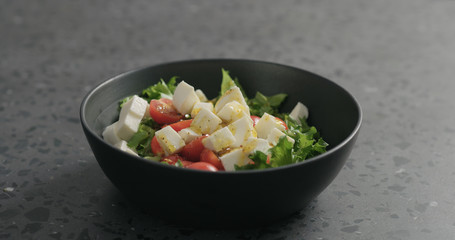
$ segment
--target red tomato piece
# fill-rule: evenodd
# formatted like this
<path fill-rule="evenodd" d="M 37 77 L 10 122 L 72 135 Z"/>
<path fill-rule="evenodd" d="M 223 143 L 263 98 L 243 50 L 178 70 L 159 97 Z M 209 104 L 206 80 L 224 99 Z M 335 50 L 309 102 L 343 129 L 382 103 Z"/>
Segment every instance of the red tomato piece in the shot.
<path fill-rule="evenodd" d="M 250 116 L 253 121 L 253 126 L 255 126 L 260 119 L 260 117 L 253 115 Z"/>
<path fill-rule="evenodd" d="M 163 98 L 159 100 L 151 100 L 150 103 L 150 110 L 149 108 L 151 118 L 159 124 L 169 124 L 174 123 L 178 121 L 184 117 L 175 109 L 175 108 L 172 103 L 172 100 L 164 98 Z"/>
<path fill-rule="evenodd" d="M 278 123 L 284 126 L 287 131 L 288 129 L 288 128 L 285 122 L 283 122 L 285 121 L 277 117 L 275 117 L 275 118 L 277 122 Z"/>
<path fill-rule="evenodd" d="M 175 165 L 179 160 L 182 163 L 183 167 L 186 167 L 192 164 L 193 164 L 193 162 L 185 160 L 183 157 L 176 154 L 174 154 L 164 157 L 159 161 L 164 162 L 165 162 L 169 164 L 170 165 Z"/>
<path fill-rule="evenodd" d="M 195 162 L 200 161 L 200 156 L 204 149 L 205 148 L 203 144 L 202 145 L 202 140 L 208 136 L 202 136 L 196 139 L 195 139 L 184 146 L 180 152 L 181 155 L 190 161 L 191 161 Z"/>
<path fill-rule="evenodd" d="M 214 152 L 209 149 L 205 148 L 200 155 L 200 161 L 203 162 L 209 163 L 214 166 L 219 170 L 225 170 L 223 165 L 221 161 L 216 155 Z"/>
<path fill-rule="evenodd" d="M 177 132 L 178 132 L 183 129 L 190 127 L 191 124 L 193 120 L 191 119 L 187 120 L 184 120 L 173 123 L 168 126 L 170 126 Z"/>
<path fill-rule="evenodd" d="M 152 152 L 156 155 L 162 155 L 164 154 L 164 150 L 161 147 L 158 141 L 156 136 L 155 135 L 152 139 L 151 144 L 151 148 Z"/>
<path fill-rule="evenodd" d="M 196 162 L 187 166 L 186 168 L 193 169 L 195 169 L 209 171 L 215 172 L 219 170 L 216 167 L 209 163 L 205 162 Z"/>

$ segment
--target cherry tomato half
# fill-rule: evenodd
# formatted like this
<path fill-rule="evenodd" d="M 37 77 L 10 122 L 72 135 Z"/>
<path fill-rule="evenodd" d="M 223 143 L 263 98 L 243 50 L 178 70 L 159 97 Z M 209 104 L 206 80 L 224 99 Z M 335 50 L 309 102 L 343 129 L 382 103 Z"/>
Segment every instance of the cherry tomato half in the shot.
<path fill-rule="evenodd" d="M 180 154 L 188 160 L 191 161 L 195 162 L 200 161 L 200 156 L 204 149 L 205 148 L 203 144 L 202 145 L 202 140 L 208 136 L 202 136 L 198 138 L 197 138 L 190 142 L 182 148 Z"/>
<path fill-rule="evenodd" d="M 187 120 L 184 120 L 173 123 L 168 126 L 170 126 L 177 132 L 178 132 L 183 129 L 190 127 L 191 124 L 193 120 L 191 119 Z"/>
<path fill-rule="evenodd" d="M 164 150 L 161 147 L 158 141 L 156 136 L 155 135 L 152 139 L 151 144 L 151 148 L 152 152 L 156 155 L 162 155 L 164 154 Z"/>
<path fill-rule="evenodd" d="M 215 172 L 219 170 L 216 167 L 209 163 L 205 162 L 195 162 L 185 167 L 191 169 L 195 169 L 209 171 Z"/>
<path fill-rule="evenodd" d="M 214 152 L 209 149 L 206 148 L 201 152 L 200 157 L 200 161 L 203 162 L 209 163 L 216 167 L 219 170 L 225 170 L 223 165 L 221 161 L 216 155 Z"/>
<path fill-rule="evenodd" d="M 163 98 L 159 100 L 155 100 L 155 99 L 150 101 L 150 115 L 153 119 L 153 120 L 159 124 L 169 124 L 174 123 L 178 121 L 184 117 L 175 109 L 175 108 L 172 103 L 172 100 L 164 98 Z"/>

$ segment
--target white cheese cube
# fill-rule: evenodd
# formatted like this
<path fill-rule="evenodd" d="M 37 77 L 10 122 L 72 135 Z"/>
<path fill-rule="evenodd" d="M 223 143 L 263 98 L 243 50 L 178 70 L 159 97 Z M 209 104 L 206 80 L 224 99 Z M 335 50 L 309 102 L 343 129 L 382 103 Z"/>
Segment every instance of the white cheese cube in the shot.
<path fill-rule="evenodd" d="M 228 103 L 234 101 L 236 101 L 241 104 L 247 109 L 248 109 L 248 115 L 249 113 L 249 108 L 240 90 L 237 86 L 235 86 L 225 92 L 220 98 L 215 105 L 215 112 L 217 113 Z"/>
<path fill-rule="evenodd" d="M 291 112 L 289 116 L 300 123 L 300 118 L 308 118 L 309 114 L 308 109 L 305 105 L 300 102 L 298 102 Z"/>
<path fill-rule="evenodd" d="M 109 143 L 113 145 L 123 140 L 117 135 L 117 133 L 115 129 L 117 128 L 115 127 L 118 122 L 116 122 L 106 127 L 102 134 L 104 140 Z"/>
<path fill-rule="evenodd" d="M 147 109 L 148 104 L 147 101 L 140 97 L 136 95 L 135 95 L 129 99 L 122 107 L 120 112 L 120 116 L 129 114 L 142 118 L 148 108 Z"/>
<path fill-rule="evenodd" d="M 279 140 L 281 136 L 285 136 L 285 134 L 278 129 L 277 128 L 273 128 L 270 132 L 267 138 L 267 140 L 270 144 L 275 145 L 276 145 Z"/>
<path fill-rule="evenodd" d="M 259 138 L 258 137 L 256 146 L 254 150 L 255 151 L 260 151 L 267 154 L 268 150 L 272 147 L 267 140 Z"/>
<path fill-rule="evenodd" d="M 222 120 L 211 111 L 205 108 L 202 108 L 193 120 L 191 124 L 191 127 L 197 132 L 199 132 L 203 134 L 210 134 L 216 130 L 217 130 L 219 126 L 222 122 Z"/>
<path fill-rule="evenodd" d="M 127 142 L 123 140 L 120 141 L 114 145 L 116 147 L 125 152 L 129 153 L 133 155 L 138 156 L 138 154 L 133 150 L 127 146 Z"/>
<path fill-rule="evenodd" d="M 235 138 L 232 134 L 228 127 L 224 127 L 214 132 L 206 138 L 203 139 L 202 142 L 204 146 L 205 147 L 216 152 L 218 152 L 228 147 L 234 143 L 236 139 Z"/>
<path fill-rule="evenodd" d="M 245 143 L 243 147 L 243 151 L 248 155 L 252 154 L 256 151 L 260 151 L 266 154 L 267 154 L 269 149 L 272 147 L 268 141 L 264 139 L 252 137 L 250 137 Z"/>
<path fill-rule="evenodd" d="M 266 139 L 272 129 L 277 128 L 282 131 L 284 131 L 285 127 L 277 121 L 275 117 L 267 113 L 264 113 L 262 117 L 260 119 L 255 126 L 257 133 L 258 138 L 262 138 Z"/>
<path fill-rule="evenodd" d="M 273 128 L 270 132 L 268 136 L 267 141 L 274 146 L 278 143 L 279 139 L 283 136 L 286 136 L 289 142 L 290 141 L 293 145 L 295 141 L 293 138 L 292 138 L 288 136 L 278 129 L 277 128 Z"/>
<path fill-rule="evenodd" d="M 202 91 L 203 90 L 197 89 L 195 92 L 201 102 L 207 102 L 208 100 L 206 96 Z"/>
<path fill-rule="evenodd" d="M 170 155 L 178 151 L 185 146 L 185 143 L 181 136 L 171 127 L 167 126 L 155 132 L 155 136 L 157 137 L 157 140 L 160 145 L 164 151 L 166 156 Z"/>
<path fill-rule="evenodd" d="M 249 109 L 243 106 L 243 105 L 236 101 L 231 101 L 223 106 L 219 112 L 217 112 L 217 114 L 224 122 L 229 123 L 230 123 L 239 119 L 245 116 L 249 117 Z"/>
<path fill-rule="evenodd" d="M 119 137 L 124 140 L 128 141 L 138 130 L 140 123 L 142 119 L 142 116 L 138 116 L 134 114 L 120 114 L 120 116 L 117 124 L 116 124 L 114 129 Z"/>
<path fill-rule="evenodd" d="M 173 104 L 176 109 L 182 114 L 189 114 L 196 103 L 200 101 L 194 90 L 194 89 L 195 88 L 183 81 L 177 85 L 177 86 L 174 92 L 173 99 Z"/>
<path fill-rule="evenodd" d="M 245 116 L 228 125 L 229 129 L 235 138 L 235 142 L 230 146 L 233 147 L 239 147 L 245 143 L 250 137 L 255 137 L 256 133 L 256 132 L 251 121 L 249 121 L 249 116 Z"/>
<path fill-rule="evenodd" d="M 194 105 L 192 110 L 191 113 L 191 117 L 193 118 L 197 117 L 196 116 L 202 108 L 205 108 L 210 111 L 211 111 L 212 113 L 214 108 L 212 103 L 210 102 L 199 102 Z"/>
<path fill-rule="evenodd" d="M 193 140 L 203 135 L 195 131 L 191 128 L 186 128 L 181 130 L 178 133 L 182 138 L 186 144 L 187 144 Z"/>
<path fill-rule="evenodd" d="M 223 166 L 226 171 L 234 171 L 235 169 L 235 165 L 242 166 L 249 163 L 251 161 L 247 156 L 242 150 L 241 148 L 236 148 L 221 156 L 220 157 L 221 163 L 222 161 Z"/>
<path fill-rule="evenodd" d="M 251 137 L 247 139 L 242 146 L 243 152 L 248 155 L 253 153 L 258 143 L 258 138 L 254 137 Z"/>
<path fill-rule="evenodd" d="M 260 151 L 267 154 L 269 149 L 273 146 L 266 140 L 265 139 L 257 138 L 256 146 L 255 147 L 253 151 L 253 152 L 258 151 Z"/>

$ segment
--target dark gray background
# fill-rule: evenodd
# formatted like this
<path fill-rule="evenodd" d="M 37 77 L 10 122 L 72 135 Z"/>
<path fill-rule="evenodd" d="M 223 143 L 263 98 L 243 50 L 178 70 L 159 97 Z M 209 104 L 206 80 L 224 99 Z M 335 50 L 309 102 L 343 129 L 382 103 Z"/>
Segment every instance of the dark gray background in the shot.
<path fill-rule="evenodd" d="M 297 239 L 453 239 L 455 232 L 455 143 L 453 137 L 455 133 L 455 0 L 395 0 L 365 1 L 361 0 L 245 1 L 34 1 L 0 0 L 0 239 Z M 276 62 L 306 69 L 331 79 L 351 92 L 361 103 L 364 113 L 364 123 L 354 151 L 335 181 L 305 209 L 286 221 L 264 228 L 244 230 L 200 230 L 177 227 L 142 213 L 126 202 L 104 175 L 95 160 L 82 133 L 78 115 L 80 102 L 87 92 L 102 81 L 122 72 L 140 67 L 169 61 L 202 58 L 245 58 Z"/>

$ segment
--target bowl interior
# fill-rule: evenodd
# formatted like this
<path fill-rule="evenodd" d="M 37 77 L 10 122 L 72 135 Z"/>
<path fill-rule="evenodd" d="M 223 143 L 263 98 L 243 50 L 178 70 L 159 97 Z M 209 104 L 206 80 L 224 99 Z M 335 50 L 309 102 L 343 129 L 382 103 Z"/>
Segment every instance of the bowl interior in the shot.
<path fill-rule="evenodd" d="M 238 78 L 249 97 L 254 97 L 256 90 L 268 96 L 279 93 L 287 93 L 288 96 L 282 107 L 282 112 L 290 112 L 299 100 L 309 108 L 309 123 L 317 127 L 323 137 L 329 144 L 329 150 L 346 140 L 359 126 L 361 119 L 360 107 L 352 96 L 342 88 L 333 82 L 304 70 L 272 63 L 243 60 L 200 60 L 198 61 L 188 61 L 165 64 L 141 69 L 123 74 L 104 82 L 91 92 L 84 103 L 82 117 L 90 130 L 99 137 L 105 127 L 115 121 L 118 116 L 118 101 L 133 94 L 139 94 L 141 90 L 155 83 L 161 79 L 167 80 L 175 76 L 204 91 L 208 98 L 216 97 L 219 91 L 221 83 L 221 68 L 228 70 L 232 77 Z"/>

